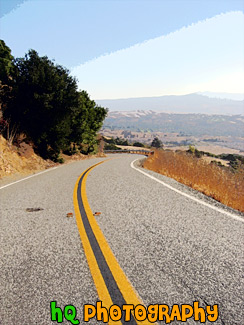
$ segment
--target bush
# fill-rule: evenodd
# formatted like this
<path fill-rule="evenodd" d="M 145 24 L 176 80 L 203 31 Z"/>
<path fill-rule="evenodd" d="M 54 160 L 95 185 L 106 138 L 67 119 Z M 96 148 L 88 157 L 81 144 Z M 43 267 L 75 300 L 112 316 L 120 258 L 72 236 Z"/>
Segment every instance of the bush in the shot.
<path fill-rule="evenodd" d="M 110 143 L 112 144 L 105 144 L 104 149 L 105 150 L 120 150 L 122 149 L 116 146 L 117 145 Z"/>
<path fill-rule="evenodd" d="M 142 143 L 138 142 L 134 142 L 133 145 L 133 146 L 140 147 L 144 147 L 146 146 Z"/>

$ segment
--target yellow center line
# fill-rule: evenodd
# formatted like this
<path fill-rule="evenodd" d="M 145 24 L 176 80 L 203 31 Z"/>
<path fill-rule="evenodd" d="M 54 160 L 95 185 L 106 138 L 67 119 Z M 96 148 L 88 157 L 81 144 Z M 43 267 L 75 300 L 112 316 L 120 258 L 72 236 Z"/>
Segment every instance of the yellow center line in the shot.
<path fill-rule="evenodd" d="M 79 182 L 83 175 L 84 175 L 81 185 L 81 192 L 79 195 L 81 195 L 85 211 L 91 227 L 102 252 L 112 274 L 127 304 L 132 304 L 135 306 L 143 304 L 139 296 L 126 276 L 121 268 L 99 226 L 91 210 L 86 193 L 86 182 L 89 172 L 97 166 L 104 162 L 103 161 L 91 167 L 89 171 L 86 171 L 81 174 L 76 183 L 73 196 L 77 225 L 88 263 L 98 294 L 99 298 L 108 310 L 113 303 L 106 285 L 98 265 L 84 226 L 80 212 L 77 194 Z M 136 320 L 136 324 L 149 324 L 148 320 L 142 321 L 140 322 Z M 113 322 L 110 319 L 109 324 L 123 324 L 119 321 Z"/>
<path fill-rule="evenodd" d="M 78 203 L 77 196 L 78 185 L 79 181 L 83 174 L 82 174 L 77 181 L 75 187 L 73 197 L 74 204 L 74 208 L 75 212 L 77 225 L 84 250 L 90 270 L 96 287 L 97 288 L 98 296 L 105 306 L 110 306 L 113 304 L 110 296 L 99 268 L 95 257 L 88 238 L 83 224 Z"/>

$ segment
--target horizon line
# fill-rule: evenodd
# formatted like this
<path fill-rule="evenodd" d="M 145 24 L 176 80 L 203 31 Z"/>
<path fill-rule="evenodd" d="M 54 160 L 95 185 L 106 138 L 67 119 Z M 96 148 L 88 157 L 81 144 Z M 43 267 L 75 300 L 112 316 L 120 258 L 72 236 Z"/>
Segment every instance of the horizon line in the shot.
<path fill-rule="evenodd" d="M 227 92 L 214 92 L 204 91 L 201 91 L 197 92 L 181 94 L 168 94 L 152 96 L 133 97 L 129 97 L 111 98 L 100 99 L 98 98 L 94 99 L 94 101 L 104 101 L 121 100 L 134 99 L 153 98 L 168 97 L 173 96 L 175 97 L 193 95 L 200 95 L 206 97 L 212 98 L 216 98 L 223 99 L 215 96 L 214 97 L 210 97 L 206 94 L 205 93 L 213 94 L 226 95 L 224 94 L 233 95 L 242 95 L 243 97 L 243 99 L 242 100 L 238 100 L 230 99 L 228 100 L 240 101 L 244 101 L 244 91 L 243 93 L 237 92 L 239 93 Z M 226 99 L 228 99 L 227 97 Z"/>

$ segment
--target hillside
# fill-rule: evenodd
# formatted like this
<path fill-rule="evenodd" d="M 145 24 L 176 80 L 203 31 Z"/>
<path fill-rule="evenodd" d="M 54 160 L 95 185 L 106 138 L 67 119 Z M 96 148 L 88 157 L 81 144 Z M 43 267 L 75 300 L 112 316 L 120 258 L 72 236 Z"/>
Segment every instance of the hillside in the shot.
<path fill-rule="evenodd" d="M 185 135 L 190 135 L 199 136 L 204 135 L 217 136 L 221 136 L 244 137 L 244 116 L 238 115 L 228 116 L 230 115 L 218 115 L 196 114 L 181 114 L 150 111 L 139 110 L 137 111 L 126 111 L 122 112 L 120 111 L 110 112 L 105 120 L 103 127 L 106 128 L 125 129 L 133 131 L 148 131 L 153 132 L 155 131 L 173 133 L 173 132 L 182 133 Z"/>
<path fill-rule="evenodd" d="M 191 94 L 179 96 L 166 96 L 152 97 L 134 98 L 120 99 L 100 100 L 96 100 L 96 104 L 109 108 L 110 111 L 124 111 L 147 110 L 170 112 L 179 113 L 189 113 L 212 114 L 217 114 L 232 115 L 239 114 L 244 115 L 244 101 L 219 98 L 211 98 L 207 96 L 194 93 L 196 94 Z"/>
<path fill-rule="evenodd" d="M 51 161 L 47 161 L 43 159 L 34 153 L 32 147 L 24 143 L 18 148 L 12 145 L 9 145 L 7 141 L 0 135 L 0 178 L 11 175 L 16 174 L 22 174 L 22 175 L 31 173 L 36 171 L 45 169 L 54 165 Z"/>

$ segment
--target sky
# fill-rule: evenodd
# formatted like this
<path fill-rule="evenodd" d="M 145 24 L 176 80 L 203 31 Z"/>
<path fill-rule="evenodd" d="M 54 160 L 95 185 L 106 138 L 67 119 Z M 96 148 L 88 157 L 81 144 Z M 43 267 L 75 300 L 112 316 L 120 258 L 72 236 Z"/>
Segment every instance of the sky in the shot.
<path fill-rule="evenodd" d="M 14 57 L 22 57 L 31 49 L 35 49 L 41 56 L 46 55 L 52 60 L 68 68 L 77 79 L 79 88 L 87 91 L 93 99 L 108 99 L 186 94 L 200 92 L 244 93 L 244 0 L 113 0 L 26 0 L 0 0 L 0 36 L 11 49 Z"/>

